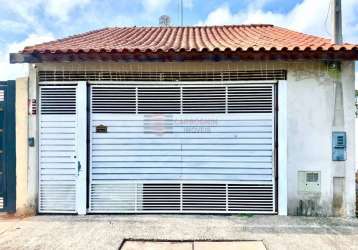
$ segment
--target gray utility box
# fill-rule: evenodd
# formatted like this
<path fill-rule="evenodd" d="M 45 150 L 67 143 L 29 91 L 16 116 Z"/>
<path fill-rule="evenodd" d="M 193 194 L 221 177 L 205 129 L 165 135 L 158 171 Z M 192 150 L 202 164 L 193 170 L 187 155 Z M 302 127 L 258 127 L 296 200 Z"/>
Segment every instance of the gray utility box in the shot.
<path fill-rule="evenodd" d="M 347 156 L 346 153 L 346 147 L 347 143 L 346 140 L 347 140 L 346 136 L 346 132 L 333 132 L 332 135 L 332 160 L 335 161 L 345 161 Z"/>
<path fill-rule="evenodd" d="M 298 174 L 298 191 L 301 193 L 320 193 L 321 191 L 321 176 L 320 172 L 303 171 L 299 171 Z"/>

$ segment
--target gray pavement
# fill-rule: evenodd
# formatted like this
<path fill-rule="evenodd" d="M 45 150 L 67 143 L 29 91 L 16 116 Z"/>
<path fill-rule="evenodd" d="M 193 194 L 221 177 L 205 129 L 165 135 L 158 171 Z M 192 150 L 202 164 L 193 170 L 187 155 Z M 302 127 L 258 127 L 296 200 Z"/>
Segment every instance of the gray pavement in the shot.
<path fill-rule="evenodd" d="M 37 216 L 21 219 L 0 218 L 0 249 L 118 249 L 124 239 L 132 239 L 193 241 L 211 240 L 209 241 L 228 240 L 262 241 L 267 249 L 328 249 L 358 249 L 358 220 L 351 218 L 324 218 L 302 217 L 260 216 L 239 216 L 187 215 L 88 215 L 86 216 Z"/>

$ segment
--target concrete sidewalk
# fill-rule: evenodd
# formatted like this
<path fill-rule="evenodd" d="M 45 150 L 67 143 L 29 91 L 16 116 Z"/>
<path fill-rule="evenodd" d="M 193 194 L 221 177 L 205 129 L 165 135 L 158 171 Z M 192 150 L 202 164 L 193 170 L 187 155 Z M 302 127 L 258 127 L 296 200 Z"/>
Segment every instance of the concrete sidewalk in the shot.
<path fill-rule="evenodd" d="M 173 240 L 184 241 L 207 240 L 241 240 L 262 241 L 267 249 L 343 249 L 358 249 L 358 220 L 354 219 L 265 216 L 254 216 L 250 217 L 236 216 L 188 215 L 116 215 L 110 216 L 90 215 L 86 216 L 38 216 L 22 219 L 0 219 L 0 249 L 118 249 L 124 239 Z"/>

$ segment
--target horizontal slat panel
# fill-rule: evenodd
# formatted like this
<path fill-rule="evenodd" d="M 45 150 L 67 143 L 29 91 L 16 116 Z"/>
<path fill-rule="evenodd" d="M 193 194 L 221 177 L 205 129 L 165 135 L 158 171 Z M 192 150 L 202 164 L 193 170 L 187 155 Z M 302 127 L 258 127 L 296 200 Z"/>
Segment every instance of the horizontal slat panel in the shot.
<path fill-rule="evenodd" d="M 53 115 L 41 116 L 39 118 L 40 122 L 41 120 L 41 125 L 39 126 L 47 126 L 42 122 L 46 122 L 49 124 L 50 124 L 56 125 L 60 127 L 62 126 L 62 122 L 64 122 L 64 124 L 68 124 L 68 122 L 74 122 L 76 121 L 76 117 L 72 115 L 57 115 L 51 114 Z"/>
<path fill-rule="evenodd" d="M 43 152 L 49 151 L 47 152 L 54 151 L 61 151 L 59 150 L 68 151 L 73 151 L 75 150 L 75 146 L 73 145 L 63 145 L 59 146 L 55 145 L 46 145 L 46 148 L 42 149 Z"/>
<path fill-rule="evenodd" d="M 91 187 L 91 194 L 93 198 L 90 203 L 90 210 L 93 212 L 110 212 L 114 213 L 127 212 L 169 211 L 176 212 L 224 212 L 245 213 L 249 212 L 260 213 L 274 213 L 273 194 L 273 187 L 271 184 L 265 185 L 245 184 L 227 184 L 223 183 L 219 184 L 187 183 L 168 184 L 154 183 L 150 184 L 146 183 L 130 184 L 96 184 Z"/>
<path fill-rule="evenodd" d="M 253 185 L 236 185 L 228 185 L 228 198 L 229 202 L 228 207 L 229 211 L 234 211 L 238 212 L 243 211 L 272 211 L 274 206 L 273 201 L 274 193 L 272 185 L 262 186 L 259 188 Z M 250 200 L 247 195 L 249 189 L 250 191 Z"/>
<path fill-rule="evenodd" d="M 170 151 L 174 151 L 178 150 L 185 151 L 197 151 L 204 150 L 208 152 L 213 151 L 235 151 L 233 150 L 242 151 L 253 151 L 251 150 L 259 151 L 272 150 L 272 146 L 270 143 L 266 144 L 250 145 L 252 144 L 214 144 L 216 145 L 210 144 L 179 144 L 181 143 L 173 144 L 167 144 L 157 144 L 154 146 L 150 144 L 147 145 L 143 144 L 93 144 L 91 148 L 95 151 L 117 150 L 119 151 L 123 150 L 132 151 L 163 151 L 161 150 Z M 50 150 L 56 150 L 57 146 L 48 146 L 47 149 Z M 73 147 L 67 146 L 66 149 L 70 149 Z"/>
<path fill-rule="evenodd" d="M 182 114 L 191 113 L 200 113 L 204 112 L 213 113 L 226 113 L 226 87 L 204 87 L 206 88 L 198 87 L 182 87 Z M 200 96 L 200 98 L 196 97 Z"/>
<path fill-rule="evenodd" d="M 252 86 L 246 85 L 239 85 L 235 86 L 189 86 L 160 86 L 142 87 L 136 86 L 132 87 L 116 86 L 103 88 L 99 87 L 92 87 L 92 113 L 109 113 L 148 114 L 152 113 L 169 114 L 187 114 L 210 113 L 224 114 L 227 113 L 272 113 L 272 101 L 273 85 Z M 69 106 L 70 102 L 62 102 L 61 104 L 53 103 L 48 103 L 47 108 L 56 108 L 56 105 Z"/>
<path fill-rule="evenodd" d="M 206 156 L 204 157 L 211 156 L 213 157 L 220 156 L 248 157 L 255 156 L 261 157 L 266 156 L 272 156 L 272 150 L 262 151 L 238 151 L 232 150 L 218 151 L 214 150 L 210 151 L 206 150 L 207 151 L 200 151 L 196 150 L 196 151 L 191 150 L 185 151 L 180 150 L 174 151 L 159 150 L 157 151 L 145 151 L 141 150 L 137 151 L 118 151 L 104 150 L 102 151 L 97 151 L 93 153 L 93 157 L 100 156 L 98 157 L 107 156 L 121 156 L 119 157 L 126 156 L 157 156 L 155 155 L 164 156 Z M 43 154 L 47 153 L 49 155 L 53 155 L 53 153 L 44 152 Z"/>
<path fill-rule="evenodd" d="M 233 126 L 214 126 L 208 125 L 180 126 L 169 126 L 172 124 L 165 124 L 165 129 L 164 133 L 233 133 L 254 132 L 252 133 L 258 132 L 262 133 L 263 132 L 272 132 L 272 126 L 263 126 L 259 127 L 249 126 L 243 126 L 239 127 Z M 104 125 L 108 126 L 107 129 L 107 133 L 129 133 L 135 136 L 135 133 L 139 133 L 152 132 L 152 129 L 147 128 L 147 124 L 143 124 L 142 126 L 110 126 L 106 123 L 97 125 Z M 92 126 L 92 132 L 96 132 L 96 126 Z M 47 130 L 50 131 L 52 130 Z"/>
<path fill-rule="evenodd" d="M 57 133 L 45 133 L 41 131 L 40 133 L 43 141 L 47 140 L 58 139 L 63 141 L 67 140 L 71 140 L 73 141 L 75 137 L 75 133 Z"/>
<path fill-rule="evenodd" d="M 196 167 L 207 168 L 218 168 L 218 165 L 223 168 L 272 168 L 271 162 L 266 163 L 264 162 L 234 162 L 236 161 L 228 162 L 221 162 L 217 161 L 207 162 L 184 162 L 180 161 L 174 162 L 170 162 L 148 161 L 141 161 L 131 162 L 129 167 L 128 162 L 106 162 L 100 161 L 102 162 L 93 162 L 92 165 L 93 169 L 98 168 L 120 168 L 130 167 L 161 168 L 181 168 L 188 167 L 192 168 Z M 161 172 L 164 170 L 160 170 Z"/>
<path fill-rule="evenodd" d="M 74 134 L 75 132 L 75 128 L 71 127 L 47 127 L 43 126 L 41 129 L 41 132 L 44 134 Z"/>
<path fill-rule="evenodd" d="M 137 133 L 137 138 L 131 133 L 91 133 L 94 138 L 94 144 L 101 144 L 102 140 L 105 141 L 109 140 L 124 139 L 116 141 L 120 143 L 113 143 L 116 144 L 123 144 L 128 142 L 130 144 L 135 144 L 139 140 L 143 139 L 143 142 L 148 142 L 159 143 L 163 140 L 163 143 L 171 143 L 175 144 L 175 142 L 184 144 L 188 143 L 201 144 L 206 142 L 202 140 L 206 140 L 217 139 L 217 142 L 221 144 L 232 144 L 232 142 L 238 144 L 248 142 L 249 145 L 257 141 L 257 139 L 263 139 L 262 143 L 265 143 L 265 139 L 271 139 L 272 137 L 271 132 L 262 131 L 255 133 L 246 132 L 248 133 L 241 132 L 239 133 L 211 133 L 209 132 L 191 133 Z M 48 134 L 45 138 L 49 137 L 51 139 L 60 139 L 55 135 Z M 66 140 L 71 139 L 71 135 L 66 135 L 61 139 Z M 196 143 L 191 139 L 197 139 L 197 143 Z M 218 141 L 221 139 L 229 139 L 224 141 Z M 251 143 L 248 139 L 252 139 Z"/>
<path fill-rule="evenodd" d="M 208 139 L 204 138 L 186 139 L 162 139 L 158 138 L 154 139 L 138 139 L 132 138 L 120 139 L 109 139 L 105 138 L 107 139 L 102 139 L 94 141 L 95 144 L 99 145 L 103 144 L 104 145 L 108 144 L 112 145 L 116 145 L 121 144 L 121 145 L 128 144 L 152 144 L 154 148 L 156 144 L 193 144 L 214 144 L 221 141 L 216 138 L 212 138 Z M 225 139 L 225 144 L 245 144 L 254 145 L 269 144 L 273 141 L 270 139 L 254 138 L 256 139 Z"/>
<path fill-rule="evenodd" d="M 67 213 L 75 213 L 75 205 L 73 201 L 75 200 L 75 184 L 73 181 L 68 184 L 61 183 L 57 184 L 56 183 L 46 184 L 40 184 L 40 198 L 39 203 L 40 201 L 39 211 L 45 213 L 52 213 L 56 212 Z"/>
<path fill-rule="evenodd" d="M 55 151 L 41 150 L 41 153 L 42 157 L 65 157 L 72 158 L 75 154 L 75 150 L 67 150 Z M 72 154 L 72 156 L 70 155 L 68 154 Z"/>
<path fill-rule="evenodd" d="M 136 181 L 145 180 L 162 180 L 160 181 L 169 180 L 192 180 L 203 181 L 207 180 L 211 181 L 215 181 L 223 179 L 227 181 L 257 181 L 259 177 L 261 181 L 272 181 L 272 175 L 267 175 L 263 174 L 259 175 L 248 174 L 244 175 L 243 174 L 234 176 L 229 174 L 203 174 L 199 173 L 195 174 L 189 173 L 191 174 L 185 174 L 163 173 L 154 173 L 152 174 L 122 174 L 114 175 L 116 174 L 106 175 L 92 175 L 92 181 L 101 180 L 138 180 Z M 48 177 L 48 181 L 49 180 L 54 178 Z"/>
<path fill-rule="evenodd" d="M 136 113 L 136 88 L 132 87 L 132 88 L 119 87 L 107 88 L 106 89 L 102 88 L 97 88 L 93 87 L 92 90 L 92 112 L 97 113 Z"/>
<path fill-rule="evenodd" d="M 91 171 L 93 175 L 100 174 L 108 175 L 117 174 L 149 174 L 162 171 L 161 169 L 151 168 L 128 167 L 126 168 L 114 168 L 110 169 L 106 168 L 95 168 Z M 220 174 L 225 175 L 229 174 L 238 175 L 242 174 L 271 175 L 272 173 L 272 169 L 250 168 L 220 168 Z M 166 169 L 166 173 L 171 174 L 171 173 L 178 174 L 200 174 L 204 175 L 209 174 L 216 174 L 218 173 L 217 169 L 209 168 L 172 168 L 167 170 Z M 45 170 L 43 174 L 58 174 L 59 170 Z M 71 174 L 71 171 L 66 171 L 69 173 Z M 63 171 L 64 175 L 66 172 Z"/>
<path fill-rule="evenodd" d="M 41 163 L 75 163 L 75 161 L 73 157 L 69 156 L 67 157 L 41 157 L 40 162 Z"/>
<path fill-rule="evenodd" d="M 156 120 L 167 121 L 165 120 L 176 121 L 182 124 L 194 125 L 197 124 L 202 125 L 203 122 L 211 124 L 222 121 L 228 122 L 228 123 L 237 121 L 242 122 L 251 122 L 272 121 L 272 114 L 264 114 L 266 113 L 258 114 L 230 114 L 230 117 L 226 114 L 210 114 L 210 116 L 199 114 L 178 114 L 148 115 L 138 114 L 112 115 L 97 113 L 99 114 L 93 114 L 92 119 L 93 123 L 106 121 L 111 122 L 121 121 L 119 122 L 128 121 L 132 122 L 135 121 L 139 121 L 141 126 L 143 124 L 143 120 L 148 121 L 152 120 Z M 235 126 L 238 124 L 233 124 L 231 125 Z"/>
<path fill-rule="evenodd" d="M 95 156 L 92 158 L 94 162 L 113 162 L 124 161 L 128 162 L 153 161 L 162 162 L 179 161 L 202 162 L 212 161 L 215 162 L 231 162 L 235 161 L 240 162 L 271 162 L 273 158 L 269 157 L 256 157 L 258 156 L 253 157 L 247 156 L 248 157 L 242 156 L 243 157 L 238 156 L 234 157 L 234 156 L 229 157 L 223 156 L 222 157 L 218 156 L 211 156 L 213 157 L 208 156 L 204 157 L 204 156 L 193 157 L 189 156 L 144 156 L 139 157 L 137 156 L 120 156 L 116 157 L 112 156 L 103 157 Z M 55 160 L 52 161 L 48 159 L 44 159 L 44 162 L 55 162 Z M 59 158 L 56 158 L 56 162 L 59 161 Z M 64 162 L 68 162 L 71 160 L 67 160 Z"/>
<path fill-rule="evenodd" d="M 153 132 L 149 133 L 107 133 L 93 133 L 93 140 L 109 138 L 114 139 L 126 139 L 130 138 L 141 139 L 145 139 L 150 138 L 154 140 L 157 139 L 177 139 L 196 138 L 200 139 L 201 138 L 208 139 L 212 138 L 220 140 L 220 139 L 245 138 L 271 139 L 272 135 L 272 132 L 258 131 L 260 132 L 256 132 L 250 133 L 252 132 L 222 133 L 205 132 L 193 133 L 157 133 Z M 52 138 L 56 137 L 56 135 L 48 134 L 48 137 Z M 70 137 L 69 135 L 63 134 L 65 138 Z"/>
<path fill-rule="evenodd" d="M 76 87 L 51 87 L 40 87 L 40 97 L 41 103 L 40 108 L 41 114 L 51 114 L 55 115 L 62 114 L 76 114 Z"/>
<path fill-rule="evenodd" d="M 193 117 L 195 116 L 179 118 L 171 115 L 166 117 L 168 119 L 154 119 L 155 117 L 151 116 L 150 119 L 147 117 L 138 120 L 131 116 L 126 116 L 121 120 L 115 120 L 115 116 L 113 120 L 105 120 L 100 116 L 100 120 L 93 121 L 92 129 L 99 125 L 105 125 L 113 129 L 123 128 L 124 129 L 129 128 L 138 129 L 142 129 L 146 126 L 152 125 L 159 123 L 163 126 L 168 127 L 179 129 L 184 129 L 188 127 L 209 127 L 214 129 L 227 128 L 242 129 L 255 128 L 260 128 L 271 127 L 272 123 L 271 119 L 263 117 L 262 119 L 251 120 L 247 119 L 237 120 L 225 120 L 221 117 L 213 117 L 212 120 L 205 119 L 201 116 Z"/>

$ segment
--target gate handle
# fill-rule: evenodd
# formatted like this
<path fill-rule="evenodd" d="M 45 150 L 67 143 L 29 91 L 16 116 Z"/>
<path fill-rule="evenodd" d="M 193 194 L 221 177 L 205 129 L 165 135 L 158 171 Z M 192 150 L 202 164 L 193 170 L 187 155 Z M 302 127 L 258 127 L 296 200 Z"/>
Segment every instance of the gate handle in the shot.
<path fill-rule="evenodd" d="M 78 161 L 77 168 L 78 172 L 78 176 L 79 174 L 81 169 L 81 165 L 80 161 Z"/>

